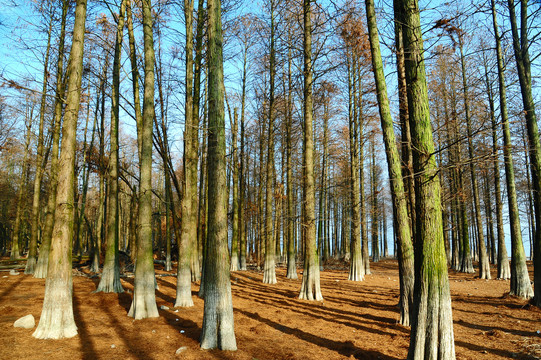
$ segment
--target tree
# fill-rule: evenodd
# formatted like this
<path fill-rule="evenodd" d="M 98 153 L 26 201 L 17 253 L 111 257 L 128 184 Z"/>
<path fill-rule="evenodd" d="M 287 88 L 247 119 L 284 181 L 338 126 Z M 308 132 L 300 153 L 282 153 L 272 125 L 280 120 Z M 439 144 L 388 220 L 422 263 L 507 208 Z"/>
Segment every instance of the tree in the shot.
<path fill-rule="evenodd" d="M 317 250 L 316 235 L 315 212 L 315 186 L 314 163 L 313 127 L 312 66 L 312 47 L 311 0 L 303 0 L 304 46 L 304 86 L 303 90 L 304 114 L 304 137 L 303 160 L 304 165 L 303 184 L 303 227 L 304 249 L 304 268 L 301 287 L 299 297 L 300 299 L 322 301 L 323 299 L 320 286 L 319 261 Z"/>
<path fill-rule="evenodd" d="M 34 274 L 37 258 L 38 236 L 39 229 L 40 205 L 41 191 L 44 163 L 44 129 L 46 105 L 47 85 L 47 78 L 49 63 L 53 22 L 53 15 L 51 14 L 48 31 L 47 40 L 42 87 L 40 110 L 37 149 L 37 154 L 35 161 L 36 169 L 34 183 L 34 189 L 32 206 L 31 235 L 27 260 L 25 268 L 25 274 Z"/>
<path fill-rule="evenodd" d="M 414 299 L 411 318 L 412 326 L 408 359 L 454 359 L 455 355 L 450 292 L 443 236 L 440 197 L 440 185 L 434 153 L 434 144 L 430 119 L 424 59 L 424 53 L 418 4 L 413 0 L 403 0 L 395 4 L 394 11 L 403 22 L 406 78 L 408 87 L 408 106 L 412 143 L 415 177 L 416 227 L 414 247 L 415 280 L 414 287 Z"/>
<path fill-rule="evenodd" d="M 179 260 L 177 270 L 177 294 L 175 303 L 175 307 L 179 306 L 188 307 L 193 306 L 193 301 L 191 295 L 191 259 L 194 248 L 197 231 L 196 212 L 197 207 L 198 145 L 198 114 L 193 112 L 193 12 L 193 0 L 184 0 L 184 11 L 186 27 L 186 71 L 185 78 L 186 82 L 185 101 L 184 159 L 184 176 L 183 189 L 181 203 L 182 214 L 180 239 L 179 246 Z"/>
<path fill-rule="evenodd" d="M 151 8 L 151 0 L 142 0 L 143 20 L 144 48 L 144 94 L 141 136 L 140 179 L 139 212 L 139 231 L 137 239 L 137 252 L 134 283 L 134 295 L 128 316 L 138 319 L 159 317 L 155 299 L 155 283 L 154 264 L 152 254 L 152 204 L 151 200 L 152 190 L 151 178 L 152 164 L 152 144 L 153 120 L 155 115 L 154 104 L 154 71 L 155 59 L 153 45 L 152 19 Z"/>
<path fill-rule="evenodd" d="M 56 208 L 56 201 L 58 177 L 58 161 L 60 141 L 60 136 L 62 112 L 63 104 L 62 99 L 64 92 L 64 82 L 62 81 L 63 73 L 63 64 L 66 22 L 69 3 L 69 0 L 63 0 L 62 5 L 61 26 L 58 47 L 58 53 L 56 75 L 55 101 L 54 110 L 54 118 L 52 126 L 52 132 L 51 169 L 51 177 L 48 191 L 48 195 L 42 241 L 36 266 L 34 273 L 34 278 L 45 278 L 47 274 L 50 247 L 54 223 L 54 219 Z"/>
<path fill-rule="evenodd" d="M 491 6 L 492 20 L 496 46 L 496 50 L 498 74 L 498 81 L 500 104 L 500 112 L 504 141 L 504 162 L 506 177 L 507 193 L 509 212 L 512 244 L 518 240 L 522 245 L 518 209 L 516 199 L 516 191 L 514 181 L 514 171 L 511 150 L 511 143 L 509 125 L 507 110 L 507 104 L 505 83 L 501 44 L 495 6 L 495 0 L 491 0 Z M 497 148 L 497 126 L 494 111 L 494 103 L 492 89 L 489 85 L 488 72 L 486 70 L 487 86 L 489 89 L 489 102 L 492 125 L 493 151 L 495 155 L 494 161 L 495 188 L 498 243 L 498 264 L 497 279 L 508 279 L 511 277 L 509 263 L 505 241 L 505 236 L 503 227 L 501 190 L 499 164 Z M 524 269 L 522 264 L 515 262 L 515 266 L 520 264 L 520 267 L 515 267 L 515 271 Z M 518 281 L 517 284 L 525 284 L 525 281 Z M 529 277 L 526 270 L 525 273 L 529 284 Z M 525 257 L 523 256 L 523 262 L 525 265 Z M 516 244 L 513 248 L 517 249 Z M 517 278 L 523 278 L 523 275 Z M 518 293 L 522 293 L 521 289 Z"/>
<path fill-rule="evenodd" d="M 528 5 L 526 0 L 520 0 L 520 38 L 515 12 L 514 0 L 508 0 L 513 47 L 517 68 L 523 104 L 529 143 L 529 153 L 533 187 L 534 191 L 535 222 L 534 251 L 534 304 L 541 308 L 541 225 L 541 178 L 541 143 L 539 139 L 539 134 L 532 91 L 531 66 L 529 55 L 529 46 L 527 22 L 528 16 Z M 511 290 L 517 290 L 516 295 L 526 298 L 531 297 L 531 292 L 528 286 L 529 280 L 527 269 L 524 265 L 525 257 L 522 242 L 512 243 L 512 259 Z M 520 286 L 518 282 L 524 282 Z M 513 284 L 517 286 L 513 289 Z"/>
<path fill-rule="evenodd" d="M 72 298 L 72 260 L 71 247 L 74 230 L 74 186 L 77 120 L 80 103 L 80 92 L 82 77 L 85 25 L 87 5 L 87 0 L 78 0 L 76 5 L 74 29 L 68 71 L 68 79 L 65 112 L 63 126 L 61 151 L 59 163 L 58 185 L 56 203 L 55 220 L 52 238 L 42 311 L 39 323 L 33 335 L 39 339 L 52 339 L 69 338 L 77 335 L 77 328 L 74 320 Z"/>
<path fill-rule="evenodd" d="M 272 228 L 273 229 L 272 223 L 273 215 L 272 206 L 274 194 L 274 131 L 275 109 L 275 68 L 276 64 L 275 39 L 275 12 L 276 0 L 270 0 L 270 43 L 269 84 L 269 121 L 267 129 L 267 149 L 265 203 L 265 221 L 264 225 L 265 247 L 265 257 L 263 283 L 276 284 L 275 261 L 275 245 Z"/>
<path fill-rule="evenodd" d="M 106 250 L 105 259 L 102 276 L 96 292 L 112 292 L 117 293 L 124 292 L 120 280 L 120 276 L 118 252 L 119 244 L 119 188 L 118 184 L 119 170 L 119 127 L 120 71 L 123 33 L 125 22 L 125 10 L 126 0 L 122 0 L 120 6 L 117 22 L 117 28 L 114 52 L 113 68 L 112 99 L 110 142 L 110 154 L 108 168 L 108 181 L 109 193 L 107 215 Z"/>
<path fill-rule="evenodd" d="M 396 143 L 389 103 L 381 56 L 375 11 L 374 0 L 365 1 L 370 44 L 372 56 L 372 65 L 374 73 L 382 132 L 384 141 L 391 187 L 391 195 L 393 207 L 393 216 L 395 221 L 400 282 L 400 324 L 408 326 L 410 322 L 410 315 L 409 310 L 412 306 L 414 277 L 413 258 L 413 245 L 411 240 L 410 221 L 408 214 L 408 206 L 402 174 L 402 166 Z"/>
<path fill-rule="evenodd" d="M 234 328 L 233 311 L 228 257 L 227 230 L 227 201 L 225 189 L 226 185 L 226 178 L 224 102 L 223 63 L 221 8 L 221 0 L 207 0 L 208 20 L 208 84 L 209 88 L 208 109 L 208 165 L 207 169 L 208 189 L 208 230 L 204 271 L 204 313 L 201 337 L 201 349 L 237 350 Z"/>

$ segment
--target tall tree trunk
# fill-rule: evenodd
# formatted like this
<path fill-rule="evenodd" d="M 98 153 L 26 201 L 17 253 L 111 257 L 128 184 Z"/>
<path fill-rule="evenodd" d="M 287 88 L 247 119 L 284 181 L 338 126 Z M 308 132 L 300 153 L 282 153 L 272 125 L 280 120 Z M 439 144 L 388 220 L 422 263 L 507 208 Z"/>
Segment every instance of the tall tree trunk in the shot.
<path fill-rule="evenodd" d="M 497 125 L 493 92 L 488 73 L 488 68 L 485 64 L 485 74 L 487 90 L 489 101 L 490 114 L 492 129 L 493 172 L 496 209 L 496 220 L 498 245 L 497 258 L 497 278 L 506 280 L 510 278 L 510 270 L 508 256 L 505 241 L 505 235 L 503 221 L 503 207 L 501 191 L 499 156 L 498 144 Z M 500 112 L 502 116 L 502 124 L 507 120 L 507 115 L 504 120 L 503 114 L 504 108 L 507 113 L 506 104 L 506 98 L 500 101 Z M 497 47 L 501 48 L 496 52 L 502 51 L 499 39 L 497 23 L 494 23 L 497 39 Z M 499 52 L 498 55 L 498 69 L 500 65 L 499 62 Z M 505 97 L 505 88 L 503 95 Z M 506 137 L 504 133 L 504 138 Z"/>
<path fill-rule="evenodd" d="M 371 173 L 370 179 L 371 183 L 371 230 L 372 250 L 372 254 L 373 262 L 378 262 L 380 259 L 379 236 L 379 219 L 377 179 L 377 171 L 375 157 L 375 138 L 373 133 L 370 140 L 370 152 L 372 162 L 370 167 Z"/>
<path fill-rule="evenodd" d="M 510 294 L 525 298 L 531 298 L 533 295 L 533 290 L 531 286 L 524 252 L 518 207 L 512 153 L 512 145 L 507 106 L 506 88 L 505 81 L 503 55 L 496 14 L 495 0 L 491 1 L 493 25 L 496 44 L 498 72 L 498 77 L 500 105 L 500 111 L 503 131 L 504 147 L 503 146 L 509 214 L 511 241 L 511 271 Z M 499 256 L 504 256 L 500 252 Z"/>
<path fill-rule="evenodd" d="M 295 237 L 295 206 L 293 190 L 294 184 L 292 162 L 292 124 L 293 112 L 292 93 L 293 89 L 292 84 L 292 52 L 291 47 L 292 35 L 290 31 L 288 34 L 288 62 L 287 85 L 286 116 L 286 130 L 286 173 L 287 177 L 286 190 L 286 224 L 287 246 L 287 272 L 286 277 L 290 279 L 298 279 L 296 266 Z"/>
<path fill-rule="evenodd" d="M 231 251 L 231 260 L 230 271 L 237 271 L 239 268 L 239 207 L 238 160 L 237 139 L 238 125 L 238 109 L 234 108 L 233 122 L 231 130 L 232 132 L 232 175 L 233 181 L 232 202 L 232 228 Z"/>
<path fill-rule="evenodd" d="M 208 224 L 207 255 L 205 261 L 204 285 L 205 289 L 204 313 L 201 337 L 201 349 L 207 349 L 218 348 L 222 350 L 237 350 L 234 330 L 233 311 L 228 257 L 227 230 L 227 206 L 228 200 L 225 195 L 226 179 L 224 100 L 221 7 L 221 0 L 207 0 L 208 18 L 209 85 L 208 150 Z"/>
<path fill-rule="evenodd" d="M 52 130 L 53 134 L 51 156 L 51 170 L 49 190 L 46 211 L 44 228 L 42 238 L 42 242 L 34 275 L 35 278 L 45 278 L 47 275 L 48 262 L 54 221 L 58 176 L 58 160 L 60 141 L 60 131 L 61 123 L 64 91 L 63 80 L 63 63 L 65 36 L 66 21 L 69 2 L 68 0 L 62 0 L 61 28 L 59 37 L 56 76 L 55 103 Z"/>
<path fill-rule="evenodd" d="M 155 299 L 155 279 L 152 249 L 152 203 L 151 199 L 152 191 L 152 136 L 155 113 L 154 104 L 154 73 L 155 59 L 153 45 L 153 39 L 151 5 L 151 0 L 142 0 L 144 46 L 144 93 L 142 127 L 140 133 L 143 137 L 141 143 L 140 174 L 139 219 L 139 230 L 136 242 L 137 252 L 134 282 L 134 291 L 133 300 L 128 315 L 136 319 L 159 317 Z"/>
<path fill-rule="evenodd" d="M 360 281 L 364 280 L 365 268 L 361 246 L 361 220 L 360 213 L 361 207 L 359 191 L 359 177 L 360 171 L 358 170 L 359 160 L 359 129 L 357 117 L 355 115 L 355 69 L 355 59 L 348 66 L 349 113 L 348 115 L 349 121 L 350 155 L 350 174 L 351 178 L 350 187 L 351 219 L 351 225 L 350 232 L 346 232 L 346 237 L 350 235 L 350 241 L 348 249 L 350 254 L 350 267 L 348 280 L 355 281 Z"/>
<path fill-rule="evenodd" d="M 434 154 L 435 150 L 430 119 L 425 69 L 423 55 L 423 47 L 418 4 L 413 0 L 401 0 L 393 11 L 399 12 L 404 24 L 404 50 L 407 55 L 405 64 L 408 89 L 408 103 L 415 175 L 416 215 L 415 264 L 414 301 L 412 311 L 412 326 L 408 359 L 455 359 L 455 354 L 450 293 L 442 227 L 440 186 Z"/>
<path fill-rule="evenodd" d="M 411 237 L 414 238 L 415 228 L 415 198 L 412 149 L 411 148 L 411 137 L 410 130 L 408 109 L 407 88 L 405 70 L 405 59 L 403 39 L 403 21 L 395 11 L 394 18 L 395 34 L 396 62 L 398 82 L 399 106 L 399 114 L 401 133 L 401 156 L 402 174 L 407 205 L 407 214 L 409 214 L 409 221 Z M 398 0 L 393 0 L 396 5 Z"/>
<path fill-rule="evenodd" d="M 96 223 L 96 233 L 95 242 L 93 243 L 92 260 L 91 271 L 97 273 L 99 272 L 99 267 L 101 255 L 101 247 L 105 234 L 104 227 L 106 207 L 106 188 L 105 173 L 106 171 L 105 164 L 105 107 L 106 91 L 107 75 L 109 67 L 109 53 L 107 50 L 105 58 L 105 62 L 100 80 L 100 96 L 101 101 L 100 122 L 98 129 L 99 137 L 99 158 L 97 168 L 98 168 L 99 182 L 98 219 Z M 100 106 L 98 103 L 96 106 Z"/>
<path fill-rule="evenodd" d="M 269 108 L 269 122 L 267 130 L 267 150 L 266 175 L 265 210 L 265 223 L 264 227 L 265 243 L 265 257 L 263 283 L 272 284 L 276 284 L 275 261 L 275 247 L 272 227 L 272 203 L 274 192 L 274 180 L 273 176 L 274 168 L 274 140 L 275 94 L 274 95 L 275 86 L 275 1 L 271 0 L 270 3 L 271 8 L 270 11 L 271 22 L 270 27 L 270 62 L 269 67 L 270 71 L 269 75 L 270 79 Z"/>
<path fill-rule="evenodd" d="M 508 0 L 508 4 L 510 15 L 510 21 L 512 30 L 513 46 L 518 73 L 528 133 L 531 174 L 534 196 L 535 222 L 534 253 L 534 304 L 541 308 L 541 225 L 541 184 L 541 146 L 535 110 L 535 105 L 532 94 L 532 85 L 529 54 L 529 46 L 527 22 L 528 18 L 527 11 L 527 1 L 521 0 L 520 3 L 521 12 L 520 33 L 520 39 L 515 13 L 515 7 L 514 0 Z M 531 294 L 515 294 L 525 298 L 530 297 Z M 522 248 L 522 242 L 516 246 Z M 511 282 L 513 283 L 513 269 Z M 523 248 L 522 255 L 525 259 Z M 520 252 L 521 248 L 516 251 Z"/>
<path fill-rule="evenodd" d="M 61 152 L 59 164 L 58 183 L 56 203 L 55 220 L 52 238 L 42 311 L 39 323 L 33 335 L 36 339 L 52 339 L 69 338 L 78 334 L 74 319 L 72 300 L 72 255 L 71 251 L 74 228 L 74 192 L 77 118 L 80 104 L 80 93 L 82 77 L 85 25 L 87 4 L 87 0 L 78 0 L 76 5 L 74 27 L 67 78 L 68 78 L 66 104 L 63 126 Z"/>
<path fill-rule="evenodd" d="M 40 109 L 40 116 L 38 134 L 37 150 L 35 163 L 36 169 L 34 181 L 34 187 L 32 209 L 31 232 L 27 262 L 25 268 L 25 274 L 34 274 L 37 258 L 37 249 L 39 226 L 40 210 L 41 188 L 43 170 L 45 166 L 44 161 L 44 128 L 46 104 L 47 83 L 50 51 L 51 37 L 53 21 L 51 17 L 48 31 L 46 52 L 45 56 L 44 71 L 42 86 L 42 91 Z"/>
<path fill-rule="evenodd" d="M 14 224 L 10 257 L 12 260 L 20 258 L 20 238 L 22 217 L 26 202 L 27 192 L 28 172 L 30 164 L 28 158 L 30 153 L 31 129 L 34 105 L 28 105 L 32 107 L 26 122 L 26 127 L 27 129 L 25 137 L 25 143 L 23 160 L 21 166 L 21 173 L 18 186 L 17 203 L 15 220 Z"/>
<path fill-rule="evenodd" d="M 114 53 L 113 68 L 112 91 L 112 99 L 110 139 L 110 152 L 108 168 L 108 186 L 109 190 L 107 215 L 106 250 L 105 258 L 101 280 L 95 292 L 116 293 L 124 292 L 120 280 L 119 257 L 118 253 L 119 245 L 119 191 L 118 187 L 119 167 L 119 127 L 120 73 L 123 33 L 125 21 L 125 4 L 126 0 L 121 1 L 117 22 L 117 29 Z"/>
<path fill-rule="evenodd" d="M 239 233 L 239 270 L 243 271 L 247 270 L 246 260 L 247 254 L 246 214 L 245 213 L 246 179 L 245 173 L 247 166 L 246 167 L 245 142 L 245 114 L 246 92 L 247 62 L 248 49 L 245 47 L 243 57 L 242 89 L 241 100 L 240 129 L 240 167 L 239 172 L 240 176 L 239 183 L 238 225 Z"/>
<path fill-rule="evenodd" d="M 303 0 L 304 37 L 304 92 L 303 96 L 304 104 L 304 149 L 303 158 L 304 162 L 303 207 L 303 224 L 305 245 L 304 246 L 304 269 L 299 297 L 300 299 L 322 301 L 323 299 L 321 292 L 319 266 L 319 260 L 317 252 L 315 218 L 315 187 L 314 164 L 313 124 L 312 71 L 312 35 L 311 12 L 311 0 Z"/>
<path fill-rule="evenodd" d="M 177 290 L 175 306 L 190 307 L 194 305 L 191 295 L 191 261 L 197 233 L 197 206 L 198 144 L 198 117 L 193 112 L 193 8 L 193 0 L 184 0 L 184 8 L 186 39 L 186 71 L 185 78 L 186 82 L 185 101 L 184 159 L 184 178 L 181 205 L 182 210 L 181 231 L 178 252 L 179 259 L 177 270 Z"/>
<path fill-rule="evenodd" d="M 393 216 L 396 226 L 396 233 L 400 283 L 400 325 L 409 326 L 410 322 L 410 310 L 412 306 L 413 296 L 414 272 L 413 249 L 410 227 L 410 219 L 408 215 L 408 205 L 403 178 L 403 170 L 396 143 L 389 103 L 381 56 L 375 11 L 374 0 L 366 0 L 366 11 L 372 57 L 372 66 L 374 71 L 382 132 L 387 160 L 391 189 L 391 196 L 393 207 Z M 408 94 L 402 94 L 406 99 Z M 401 116 L 407 117 L 407 113 Z M 407 127 L 409 135 L 409 123 Z"/>
<path fill-rule="evenodd" d="M 476 221 L 478 254 L 479 260 L 479 279 L 491 279 L 490 266 L 486 250 L 481 213 L 479 192 L 475 170 L 474 160 L 473 137 L 469 107 L 469 89 L 466 78 L 466 71 L 465 58 L 463 50 L 463 37 L 459 35 L 459 45 L 462 73 L 462 79 L 465 114 L 467 130 L 468 143 L 469 161 L 472 191 L 474 200 L 474 212 Z"/>

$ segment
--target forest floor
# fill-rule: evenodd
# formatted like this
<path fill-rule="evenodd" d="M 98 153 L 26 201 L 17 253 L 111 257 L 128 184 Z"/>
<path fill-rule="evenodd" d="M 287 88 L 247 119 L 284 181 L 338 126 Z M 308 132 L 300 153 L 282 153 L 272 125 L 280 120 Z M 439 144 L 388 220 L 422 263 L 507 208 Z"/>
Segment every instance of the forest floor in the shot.
<path fill-rule="evenodd" d="M 37 340 L 31 336 L 34 330 L 13 327 L 13 321 L 30 313 L 39 321 L 44 293 L 44 281 L 25 274 L 11 275 L 5 271 L 0 272 L 0 359 L 244 359 L 248 360 L 281 359 L 406 359 L 410 329 L 397 324 L 399 287 L 397 262 L 392 259 L 371 264 L 372 272 L 363 282 L 347 282 L 347 269 L 337 265 L 320 273 L 324 302 L 310 302 L 297 299 L 301 279 L 300 268 L 298 280 L 285 279 L 285 268 L 277 268 L 278 283 L 274 285 L 262 285 L 262 273 L 255 271 L 235 272 L 231 273 L 237 352 L 203 351 L 198 347 L 203 315 L 203 301 L 197 297 L 198 285 L 192 287 L 195 306 L 190 308 L 173 309 L 176 283 L 175 272 L 164 273 L 162 266 L 157 265 L 159 289 L 156 293 L 157 305 L 171 308 L 159 311 L 161 317 L 136 321 L 127 316 L 133 293 L 133 277 L 122 277 L 122 283 L 126 292 L 119 294 L 91 293 L 96 289 L 99 279 L 88 277 L 88 267 L 74 269 L 74 296 L 73 303 L 78 335 L 70 339 L 58 340 Z M 463 274 L 449 271 L 457 359 L 533 359 L 541 357 L 541 310 L 530 305 L 525 301 L 508 296 L 509 281 L 476 279 L 475 274 Z M 179 355 L 174 354 L 180 347 L 186 347 Z"/>

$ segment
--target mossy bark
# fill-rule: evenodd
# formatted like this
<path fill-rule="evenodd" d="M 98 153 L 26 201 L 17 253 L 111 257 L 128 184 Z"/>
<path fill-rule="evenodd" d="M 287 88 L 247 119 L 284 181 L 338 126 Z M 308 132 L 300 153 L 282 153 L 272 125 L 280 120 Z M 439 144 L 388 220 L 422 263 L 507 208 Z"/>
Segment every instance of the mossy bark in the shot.
<path fill-rule="evenodd" d="M 511 279 L 511 294 L 525 298 L 534 297 L 534 304 L 541 308 L 541 188 L 541 145 L 535 109 L 535 105 L 532 94 L 532 83 L 530 66 L 527 16 L 527 1 L 520 0 L 520 38 L 515 12 L 514 0 L 508 0 L 513 46 L 521 91 L 529 143 L 529 152 L 534 198 L 535 217 L 534 256 L 534 292 L 532 292 L 526 265 L 522 241 L 512 242 Z M 519 214 L 517 208 L 516 217 Z"/>
<path fill-rule="evenodd" d="M 406 55 L 406 78 L 408 86 L 408 103 L 415 175 L 416 213 L 416 238 L 414 244 L 415 253 L 414 257 L 415 269 L 414 298 L 412 312 L 412 326 L 408 359 L 455 359 L 455 353 L 450 293 L 442 225 L 440 186 L 437 166 L 434 154 L 435 150 L 430 119 L 429 106 L 423 52 L 423 47 L 418 4 L 415 0 L 404 0 L 396 3 L 393 11 L 401 13 L 401 17 L 404 21 L 404 47 Z"/>
<path fill-rule="evenodd" d="M 384 142 L 391 188 L 391 195 L 393 207 L 393 216 L 395 223 L 400 281 L 400 323 L 405 326 L 410 326 L 410 315 L 409 310 L 412 306 L 413 298 L 414 271 L 413 248 L 410 227 L 410 219 L 408 215 L 408 205 L 402 173 L 402 165 L 397 146 L 390 109 L 379 43 L 374 0 L 365 0 L 369 36 L 372 56 L 372 65 L 376 82 L 376 86 L 382 133 Z"/>

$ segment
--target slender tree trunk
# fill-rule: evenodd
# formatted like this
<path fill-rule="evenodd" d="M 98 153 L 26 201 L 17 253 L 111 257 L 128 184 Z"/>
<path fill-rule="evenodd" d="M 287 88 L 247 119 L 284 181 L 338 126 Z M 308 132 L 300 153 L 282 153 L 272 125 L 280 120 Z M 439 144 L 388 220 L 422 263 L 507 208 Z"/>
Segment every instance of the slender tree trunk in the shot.
<path fill-rule="evenodd" d="M 466 78 L 466 71 L 465 58 L 463 50 L 463 41 L 462 36 L 459 36 L 459 44 L 462 73 L 462 79 L 464 102 L 468 142 L 469 162 L 471 181 L 472 190 L 474 201 L 474 212 L 476 221 L 478 254 L 479 260 L 479 279 L 491 279 L 490 266 L 486 250 L 483 229 L 481 213 L 479 192 L 475 170 L 474 160 L 473 139 L 473 135 L 471 127 L 471 118 L 469 108 L 469 89 Z"/>
<path fill-rule="evenodd" d="M 226 178 L 224 102 L 221 7 L 221 0 L 207 0 L 208 18 L 209 85 L 209 93 L 208 174 L 208 231 L 207 256 L 205 260 L 205 268 L 204 281 L 205 291 L 204 313 L 201 337 L 201 349 L 207 349 L 218 348 L 222 350 L 237 350 L 234 330 L 233 311 L 228 257 L 227 230 L 227 199 L 224 192 Z"/>
<path fill-rule="evenodd" d="M 29 167 L 30 166 L 28 158 L 30 153 L 31 129 L 33 113 L 33 105 L 28 105 L 32 107 L 26 125 L 27 131 L 25 137 L 25 147 L 23 159 L 21 166 L 21 173 L 18 186 L 19 186 L 18 191 L 17 200 L 16 215 L 14 224 L 10 259 L 14 260 L 20 258 L 20 242 L 21 224 L 27 196 L 27 187 Z"/>
<path fill-rule="evenodd" d="M 189 307 L 193 306 L 193 301 L 191 295 L 191 267 L 192 253 L 194 248 L 197 231 L 196 213 L 197 205 L 197 200 L 198 128 L 198 117 L 193 112 L 193 5 L 193 0 L 184 0 L 184 9 L 186 37 L 186 71 L 185 78 L 186 82 L 185 101 L 184 160 L 184 178 L 181 205 L 182 211 L 181 230 L 179 246 L 179 259 L 177 273 L 177 290 L 175 306 Z"/>
<path fill-rule="evenodd" d="M 377 179 L 377 172 L 375 158 L 375 139 L 373 133 L 370 142 L 370 146 L 371 158 L 372 162 L 370 167 L 371 173 L 370 179 L 371 181 L 371 228 L 372 250 L 372 254 L 373 262 L 378 262 L 380 259 L 379 236 L 378 227 L 379 229 L 379 219 Z"/>
<path fill-rule="evenodd" d="M 434 154 L 434 144 L 430 119 L 425 69 L 423 55 L 423 47 L 418 4 L 412 0 L 401 0 L 393 10 L 400 14 L 404 24 L 404 48 L 406 55 L 406 76 L 408 87 L 408 103 L 415 175 L 416 217 L 415 264 L 415 278 L 411 336 L 408 359 L 455 359 L 455 354 L 450 293 L 442 228 L 440 186 Z"/>
<path fill-rule="evenodd" d="M 238 155 L 237 144 L 238 120 L 238 109 L 234 108 L 233 122 L 231 130 L 232 132 L 232 172 L 233 184 L 232 225 L 231 254 L 231 260 L 230 271 L 237 271 L 239 268 L 239 203 Z"/>
<path fill-rule="evenodd" d="M 270 30 L 270 75 L 269 112 L 269 122 L 267 130 L 267 150 L 266 175 L 265 210 L 265 222 L 264 226 L 265 244 L 265 257 L 263 283 L 272 284 L 276 284 L 275 261 L 275 247 L 272 227 L 272 201 L 274 193 L 274 181 L 273 177 L 274 167 L 274 118 L 275 96 L 274 92 L 275 88 L 275 7 L 275 1 L 271 0 L 271 4 L 270 15 L 271 19 Z"/>
<path fill-rule="evenodd" d="M 292 162 L 292 122 L 293 114 L 292 93 L 293 89 L 292 84 L 292 52 L 291 48 L 292 34 L 288 32 L 288 42 L 290 46 L 288 48 L 288 62 L 287 85 L 286 118 L 286 173 L 287 177 L 286 190 L 287 194 L 286 209 L 286 223 L 287 245 L 287 272 L 286 277 L 290 279 L 298 279 L 296 266 L 295 237 L 295 206 L 293 190 L 294 184 Z"/>
<path fill-rule="evenodd" d="M 247 168 L 246 164 L 245 145 L 245 113 L 246 91 L 247 63 L 247 56 L 248 50 L 246 47 L 244 50 L 243 62 L 242 85 L 241 104 L 240 127 L 240 166 L 239 173 L 240 177 L 239 192 L 238 217 L 239 241 L 239 270 L 243 271 L 247 270 L 247 245 L 246 222 L 245 202 L 246 190 L 245 169 Z"/>
<path fill-rule="evenodd" d="M 27 262 L 25 268 L 25 274 L 34 274 L 37 258 L 37 249 L 39 226 L 40 210 L 41 188 L 43 170 L 45 166 L 44 161 L 44 130 L 47 84 L 49 60 L 53 20 L 51 17 L 48 31 L 46 52 L 45 56 L 44 71 L 42 86 L 42 92 L 40 108 L 40 116 L 38 134 L 38 138 L 36 158 L 35 162 L 36 170 L 34 182 L 34 187 L 32 209 L 31 232 Z"/>
<path fill-rule="evenodd" d="M 61 123 L 64 88 L 62 79 L 63 75 L 63 60 L 64 52 L 65 32 L 67 13 L 69 4 L 68 0 L 63 0 L 62 5 L 61 27 L 58 48 L 58 54 L 56 76 L 55 103 L 54 118 L 52 128 L 53 134 L 51 156 L 51 172 L 48 199 L 46 208 L 45 223 L 42 238 L 42 242 L 34 275 L 35 278 L 45 278 L 47 275 L 48 262 L 54 221 L 58 176 L 58 160 L 60 141 L 60 131 Z"/>
<path fill-rule="evenodd" d="M 137 252 L 134 282 L 134 291 L 133 300 L 128 315 L 136 319 L 159 317 L 155 299 L 155 278 L 152 251 L 152 203 L 151 199 L 152 191 L 151 177 L 152 167 L 152 144 L 153 120 L 155 115 L 154 106 L 154 72 L 155 60 L 153 44 L 151 5 L 151 0 L 142 0 L 144 47 L 144 66 L 145 72 L 144 81 L 143 124 L 140 132 L 142 136 L 141 147 L 140 170 L 139 221 L 139 230 L 136 242 L 137 246 Z"/>
<path fill-rule="evenodd" d="M 357 118 L 354 113 L 355 103 L 355 64 L 349 64 L 348 68 L 349 76 L 348 82 L 349 94 L 349 127 L 350 149 L 350 172 L 351 180 L 350 184 L 351 188 L 350 192 L 351 212 L 351 225 L 350 232 L 345 234 L 350 236 L 350 243 L 348 248 L 350 255 L 350 267 L 348 280 L 355 281 L 360 281 L 364 280 L 365 268 L 361 246 L 361 220 L 360 215 L 361 207 L 359 191 L 359 177 L 360 171 L 358 170 L 359 158 L 359 128 Z"/>
<path fill-rule="evenodd" d="M 33 334 L 36 339 L 52 339 L 69 338 L 78 334 L 74 319 L 72 301 L 72 257 L 71 250 L 74 227 L 74 188 L 77 120 L 80 103 L 80 93 L 82 77 L 85 25 L 87 4 L 86 0 L 77 0 L 75 12 L 75 20 L 68 72 L 68 89 L 66 99 L 66 109 L 64 117 L 61 152 L 59 164 L 58 183 L 58 190 L 56 202 L 55 220 L 50 251 L 43 306 L 38 326 Z"/>
<path fill-rule="evenodd" d="M 493 167 L 493 174 L 495 194 L 494 194 L 496 206 L 496 220 L 498 244 L 497 259 L 497 279 L 510 279 L 510 270 L 508 256 L 505 241 L 505 235 L 503 221 L 503 207 L 501 190 L 498 143 L 497 126 L 495 111 L 494 96 L 488 73 L 488 67 L 485 65 L 485 74 L 487 90 L 489 99 L 490 115 L 492 127 L 492 135 Z M 504 104 L 500 103 L 500 111 L 503 116 L 503 109 L 506 108 L 506 99 L 502 99 Z M 497 27 L 497 23 L 495 23 L 495 30 L 498 31 Z M 497 47 L 500 46 L 498 37 Z M 502 115 L 502 124 L 504 120 Z M 505 89 L 503 95 L 505 97 Z"/>
<path fill-rule="evenodd" d="M 304 0 L 303 5 L 304 33 L 304 135 L 304 147 L 303 160 L 305 166 L 304 170 L 303 203 L 303 224 L 305 245 L 304 246 L 304 269 L 299 297 L 300 299 L 322 301 L 323 299 L 320 286 L 319 261 L 317 252 L 315 218 L 315 187 L 314 164 L 313 123 L 312 117 L 313 111 L 312 84 L 313 79 L 312 74 L 312 35 L 311 12 L 311 0 Z"/>
<path fill-rule="evenodd" d="M 523 246 L 518 207 L 512 153 L 512 145 L 507 106 L 506 87 L 505 83 L 503 55 L 496 14 L 495 1 L 491 0 L 491 4 L 493 24 L 496 44 L 500 106 L 500 111 L 502 122 L 504 145 L 503 147 L 509 215 L 511 240 L 511 271 L 510 294 L 525 298 L 529 298 L 533 296 L 533 290 L 530 283 Z M 504 256 L 502 247 L 499 256 Z"/>
<path fill-rule="evenodd" d="M 101 280 L 95 292 L 116 293 L 120 293 L 124 291 L 120 280 L 119 257 L 118 253 L 119 247 L 119 191 L 118 187 L 119 167 L 119 116 L 120 84 L 120 73 L 123 33 L 125 21 L 125 0 L 123 0 L 120 5 L 117 23 L 117 29 L 113 65 L 112 99 L 110 139 L 110 152 L 108 168 L 108 185 L 109 189 L 107 217 L 106 250 L 104 265 Z"/>
<path fill-rule="evenodd" d="M 393 206 L 393 216 L 396 226 L 396 233 L 400 283 L 400 325 L 409 326 L 410 322 L 410 310 L 412 306 L 413 298 L 414 271 L 413 246 L 411 239 L 410 219 L 408 215 L 408 201 L 405 191 L 403 176 L 404 167 L 402 166 L 397 147 L 393 126 L 393 120 L 391 116 L 380 50 L 374 4 L 374 0 L 366 0 L 367 21 L 372 57 L 372 66 L 374 71 L 382 132 L 384 141 L 391 187 L 391 195 Z M 407 108 L 406 113 L 401 115 L 406 118 L 407 123 Z M 400 101 L 407 100 L 407 94 L 402 94 L 406 99 Z M 402 144 L 404 153 L 406 144 Z M 408 135 L 409 137 L 409 124 L 407 124 Z"/>

